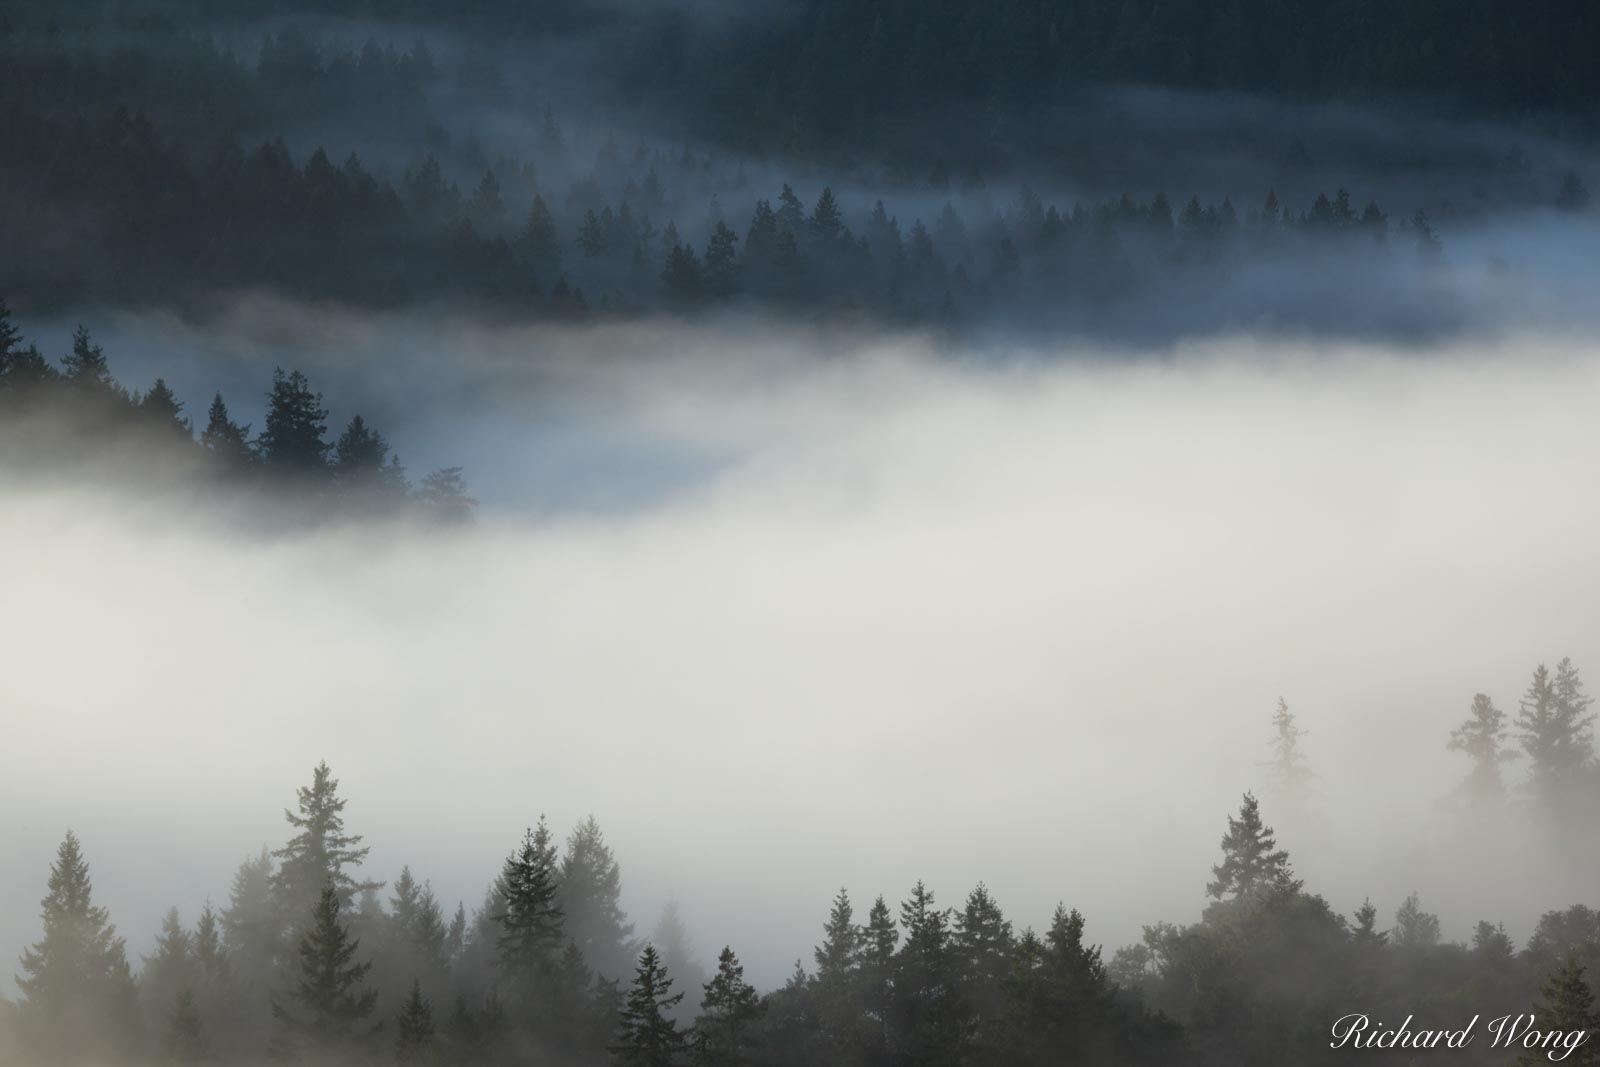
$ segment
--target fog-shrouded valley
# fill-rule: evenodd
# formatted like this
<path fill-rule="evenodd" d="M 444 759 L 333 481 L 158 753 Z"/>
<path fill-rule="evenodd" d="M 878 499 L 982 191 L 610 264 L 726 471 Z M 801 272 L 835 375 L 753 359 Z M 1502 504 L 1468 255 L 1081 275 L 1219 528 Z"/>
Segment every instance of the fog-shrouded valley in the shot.
<path fill-rule="evenodd" d="M 1600 787 L 1591 681 L 1600 670 L 1597 314 L 1596 18 L 1585 5 L 1236 3 L 579 2 L 0 2 L 0 958 L 0 1062 L 23 1067 L 168 1064 L 1082 1065 L 1600 1062 Z"/>

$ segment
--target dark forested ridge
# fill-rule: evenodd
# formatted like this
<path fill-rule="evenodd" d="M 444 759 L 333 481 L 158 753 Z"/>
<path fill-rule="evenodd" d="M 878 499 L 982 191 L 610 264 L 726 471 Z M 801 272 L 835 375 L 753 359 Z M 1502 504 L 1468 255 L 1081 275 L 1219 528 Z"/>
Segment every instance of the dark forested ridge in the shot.
<path fill-rule="evenodd" d="M 514 842 L 476 907 L 439 900 L 427 879 L 406 866 L 385 883 L 370 878 L 364 839 L 346 824 L 346 800 L 324 762 L 285 813 L 291 834 L 282 847 L 245 858 L 221 906 L 186 917 L 173 908 L 137 969 L 91 881 L 83 844 L 69 832 L 49 870 L 41 938 L 22 955 L 19 1002 L 0 1001 L 0 1055 L 25 1064 L 244 1062 L 267 1056 L 291 1063 L 726 1065 L 1267 1065 L 1341 1062 L 1355 1050 L 1329 1047 L 1334 1022 L 1355 1010 L 1392 1029 L 1412 1015 L 1414 1033 L 1484 1019 L 1473 1044 L 1451 1053 L 1464 1063 L 1547 1062 L 1593 1063 L 1596 1046 L 1497 1044 L 1489 1017 L 1536 1017 L 1518 1032 L 1594 1036 L 1600 1029 L 1592 988 L 1600 955 L 1600 914 L 1583 904 L 1544 913 L 1520 947 L 1497 921 L 1478 921 L 1467 944 L 1447 941 L 1415 892 L 1383 911 L 1366 899 L 1345 914 L 1303 882 L 1253 794 L 1226 818 L 1216 865 L 1195 877 L 1207 903 L 1197 922 L 1146 925 L 1141 941 L 1107 956 L 1086 938 L 1084 916 L 1063 902 L 1038 930 L 1010 918 L 983 882 L 953 902 L 919 881 L 898 902 L 837 892 L 814 945 L 780 989 L 753 989 L 734 945 L 701 960 L 671 900 L 652 931 L 639 930 L 621 908 L 622 867 L 592 816 L 561 840 L 541 816 Z M 1537 667 L 1513 717 L 1480 693 L 1447 743 L 1472 764 L 1446 805 L 1465 829 L 1511 815 L 1529 830 L 1589 841 L 1600 795 L 1589 699 L 1575 667 Z M 1315 796 L 1295 714 L 1281 701 L 1271 723 L 1270 795 L 1281 812 L 1302 810 Z M 1378 1047 L 1366 1053 L 1382 1062 L 1408 1063 L 1416 1050 Z M 1501 767 L 1518 758 L 1525 773 L 1509 783 Z"/>
<path fill-rule="evenodd" d="M 24 4 L 0 22 L 0 287 L 20 309 L 100 302 L 210 306 L 219 294 L 255 287 L 376 307 L 451 299 L 549 319 L 692 313 L 737 306 L 811 316 L 854 316 L 901 325 L 1003 324 L 1129 338 L 1250 327 L 1405 335 L 1457 321 L 1461 296 L 1431 255 L 1453 228 L 1519 209 L 1590 209 L 1586 173 L 1564 150 L 1527 155 L 1513 136 L 1425 138 L 1312 130 L 1305 119 L 1268 112 L 1240 123 L 1217 113 L 1194 129 L 1072 85 L 1190 68 L 1165 56 L 1173 42 L 1222 62 L 1194 28 L 1165 28 L 1185 10 L 1208 25 L 1222 7 L 1122 4 L 1114 19 L 1087 2 L 1052 11 L 1034 6 L 783 5 L 673 32 L 638 29 L 692 17 L 674 4 L 624 19 L 607 8 L 540 6 L 539 24 L 486 5 L 504 32 L 474 38 L 471 12 L 431 46 L 424 37 L 444 16 L 421 5 L 416 23 L 322 29 L 246 18 L 293 14 L 266 4 L 207 15 L 135 16 L 136 5 L 55 18 Z M 1355 83 L 1388 84 L 1361 64 L 1438 80 L 1409 50 L 1427 49 L 1471 93 L 1498 84 L 1438 41 L 1409 33 L 1420 11 L 1379 20 L 1409 43 L 1315 27 L 1334 7 L 1273 6 L 1254 15 L 1235 4 L 1226 13 L 1264 41 L 1351 41 L 1382 56 L 1327 62 Z M 1489 33 L 1497 55 L 1554 35 L 1538 76 L 1561 81 L 1563 101 L 1582 97 L 1589 65 L 1563 66 L 1559 51 L 1587 38 L 1585 8 L 1566 23 L 1542 5 L 1516 33 Z M 1316 78 L 1317 65 L 1288 46 L 1248 46 L 1228 69 L 1278 69 Z M 568 34 L 592 44 L 595 74 L 575 93 L 557 64 Z M 1507 6 L 1429 23 L 1433 35 L 1469 34 L 1514 18 Z M 1334 310 L 1318 294 L 1336 275 L 1367 285 Z M 1196 69 L 1178 81 L 1273 89 L 1273 77 L 1214 78 Z M 1508 72 L 1508 99 L 1555 106 Z M 1362 5 L 1343 4 L 1339 20 L 1362 26 Z M 1295 292 L 1244 282 L 1294 278 Z"/>
<path fill-rule="evenodd" d="M 454 523 L 471 517 L 473 505 L 460 467 L 432 471 L 415 486 L 385 436 L 356 414 L 336 437 L 329 437 L 328 411 L 303 372 L 276 369 L 266 395 L 265 418 L 257 431 L 234 420 L 220 391 L 202 414 L 190 411 L 159 376 L 146 390 L 128 390 L 114 378 L 108 358 L 86 327 L 76 329 L 68 354 L 52 360 L 24 339 L 4 300 L 0 298 L 0 465 L 12 476 L 52 478 L 68 474 L 107 476 L 142 487 L 174 486 L 213 501 L 258 498 L 289 500 L 324 517 L 393 517 L 411 514 Z"/>

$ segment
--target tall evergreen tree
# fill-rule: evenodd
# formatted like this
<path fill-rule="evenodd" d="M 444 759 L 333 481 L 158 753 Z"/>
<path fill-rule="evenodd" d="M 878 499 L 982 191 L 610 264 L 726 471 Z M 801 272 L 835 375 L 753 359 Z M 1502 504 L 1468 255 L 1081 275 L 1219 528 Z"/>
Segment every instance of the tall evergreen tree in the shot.
<path fill-rule="evenodd" d="M 567 936 L 578 944 L 589 967 L 601 976 L 615 979 L 629 968 L 628 961 L 634 951 L 632 940 L 633 929 L 620 905 L 621 881 L 620 868 L 595 818 L 591 814 L 568 836 L 558 881 L 558 904 L 564 917 Z"/>
<path fill-rule="evenodd" d="M 245 989 L 264 994 L 274 976 L 285 918 L 274 897 L 273 884 L 274 865 L 270 853 L 264 848 L 261 853 L 242 862 L 234 875 L 228 904 L 221 914 L 223 940 L 235 972 Z"/>
<path fill-rule="evenodd" d="M 169 1064 L 197 1064 L 207 1062 L 210 1058 L 209 1049 L 201 1017 L 190 988 L 185 987 L 175 996 L 171 1010 L 167 1014 L 163 1045 Z"/>
<path fill-rule="evenodd" d="M 501 878 L 502 894 L 497 920 L 501 928 L 497 941 L 499 972 L 525 997 L 548 992 L 563 944 L 562 913 L 557 903 L 556 850 L 543 815 L 535 828 L 528 829 L 518 850 L 507 858 Z"/>
<path fill-rule="evenodd" d="M 22 952 L 22 974 L 16 979 L 24 997 L 18 1012 L 24 1043 L 45 1061 L 70 1063 L 110 1057 L 137 1045 L 139 1032 L 135 988 L 123 943 L 104 908 L 94 904 L 89 868 L 75 834 L 68 832 L 57 852 L 48 881 L 48 895 L 42 900 L 43 938 Z"/>
<path fill-rule="evenodd" d="M 282 1030 L 276 1046 L 280 1052 L 304 1050 L 316 1055 L 356 1059 L 365 1053 L 378 1027 L 365 1025 L 377 1005 L 377 990 L 362 988 L 371 964 L 354 960 L 360 944 L 340 921 L 340 890 L 330 882 L 324 886 L 297 946 L 296 961 L 290 972 L 289 1005 L 273 999 L 272 1011 Z"/>
<path fill-rule="evenodd" d="M 1438 944 L 1440 939 L 1440 922 L 1436 915 L 1426 912 L 1421 908 L 1419 896 L 1416 892 L 1411 892 L 1396 911 L 1395 926 L 1390 932 L 1390 943 L 1401 948 L 1430 948 Z"/>
<path fill-rule="evenodd" d="M 192 440 L 192 427 L 188 418 L 182 415 L 183 403 L 177 400 L 175 395 L 162 378 L 157 378 L 151 388 L 138 399 L 138 410 L 151 425 L 187 440 Z"/>
<path fill-rule="evenodd" d="M 1013 942 L 1012 927 L 984 884 L 980 883 L 968 896 L 962 909 L 956 914 L 953 946 L 959 970 L 963 996 L 980 1018 L 991 1019 L 999 1014 L 1002 982 L 1010 971 L 1010 958 Z"/>
<path fill-rule="evenodd" d="M 676 976 L 675 980 L 691 988 L 703 986 L 708 977 L 705 967 L 695 955 L 688 930 L 683 920 L 680 907 L 675 895 L 669 894 L 651 934 L 651 943 L 655 946 L 664 966 Z"/>
<path fill-rule="evenodd" d="M 1580 810 L 1575 803 L 1593 771 L 1594 759 L 1592 736 L 1593 715 L 1587 711 L 1591 701 L 1583 692 L 1581 681 L 1569 658 L 1561 660 L 1554 679 L 1542 663 L 1535 671 L 1530 686 L 1521 703 L 1517 719 L 1518 739 L 1529 759 L 1528 791 L 1549 816 L 1562 821 L 1576 816 Z"/>
<path fill-rule="evenodd" d="M 1213 868 L 1214 879 L 1207 887 L 1208 895 L 1218 901 L 1229 899 L 1235 901 L 1257 899 L 1269 893 L 1284 889 L 1298 889 L 1299 883 L 1293 879 L 1287 851 L 1277 849 L 1274 831 L 1261 820 L 1258 801 L 1253 794 L 1245 793 L 1238 818 L 1228 816 L 1228 832 L 1222 837 L 1223 860 Z"/>
<path fill-rule="evenodd" d="M 725 946 L 719 956 L 717 973 L 705 984 L 700 1016 L 694 1027 L 694 1059 L 697 1067 L 733 1067 L 747 1063 L 752 1027 L 765 1013 L 765 1004 L 759 994 L 744 980 L 744 968 L 729 946 Z"/>
<path fill-rule="evenodd" d="M 71 353 L 61 359 L 64 377 L 73 384 L 114 391 L 115 387 L 102 347 L 93 342 L 89 330 L 80 324 L 74 332 Z"/>
<path fill-rule="evenodd" d="M 688 1046 L 685 1034 L 680 1031 L 672 1011 L 683 998 L 683 993 L 671 994 L 672 981 L 654 947 L 648 943 L 640 954 L 634 978 L 622 1010 L 615 1044 L 611 1048 L 614 1062 L 625 1067 L 673 1067 L 682 1063 Z"/>
<path fill-rule="evenodd" d="M 271 877 L 273 893 L 285 923 L 292 931 L 317 909 L 323 889 L 331 885 L 343 905 L 347 907 L 359 892 L 379 887 L 379 882 L 359 881 L 349 872 L 363 863 L 370 849 L 361 846 L 362 837 L 345 833 L 343 814 L 347 801 L 338 795 L 338 785 L 325 761 L 314 768 L 312 784 L 297 791 L 298 813 L 285 810 L 285 819 L 297 831 L 285 845 L 271 854 L 280 864 Z"/>
<path fill-rule="evenodd" d="M 1267 765 L 1271 774 L 1274 788 L 1280 800 L 1291 807 L 1302 807 L 1309 800 L 1310 781 L 1312 776 L 1300 747 L 1300 739 L 1307 733 L 1298 725 L 1295 714 L 1290 711 L 1285 700 L 1280 697 L 1273 719 L 1273 735 L 1270 743 L 1272 758 Z"/>
<path fill-rule="evenodd" d="M 398 1016 L 395 1058 L 398 1063 L 407 1064 L 430 1062 L 435 1050 L 435 1030 L 430 1002 L 423 996 L 420 982 L 414 979 Z"/>
<path fill-rule="evenodd" d="M 254 458 L 254 452 L 250 445 L 248 435 L 249 427 L 239 425 L 232 420 L 220 391 L 215 396 L 208 410 L 207 425 L 201 434 L 200 441 L 209 454 L 228 467 L 241 468 L 249 464 Z"/>
<path fill-rule="evenodd" d="M 322 406 L 320 394 L 313 393 L 306 375 L 297 370 L 287 374 L 279 367 L 274 373 L 272 388 L 268 395 L 264 430 L 255 443 L 263 464 L 275 472 L 297 475 L 320 474 L 326 471 L 331 446 L 325 439 L 327 412 Z"/>
<path fill-rule="evenodd" d="M 703 262 L 703 272 L 705 288 L 709 295 L 718 298 L 725 298 L 734 294 L 739 286 L 738 272 L 739 266 L 736 246 L 738 237 L 724 222 L 718 221 L 708 243 Z"/>
<path fill-rule="evenodd" d="M 1545 982 L 1541 989 L 1543 1000 L 1533 1011 L 1541 1029 L 1561 1031 L 1568 1034 L 1581 1031 L 1586 1033 L 1586 1040 L 1567 1055 L 1563 1062 L 1581 1067 L 1595 1067 L 1600 1064 L 1600 1011 L 1596 1007 L 1594 993 L 1587 980 L 1584 967 L 1575 957 L 1569 957 Z M 1527 1049 L 1517 1062 L 1524 1067 L 1549 1063 L 1556 1058 L 1549 1050 Z"/>
<path fill-rule="evenodd" d="M 1462 794 L 1472 803 L 1487 803 L 1503 799 L 1505 791 L 1499 764 L 1516 758 L 1518 754 L 1505 748 L 1505 739 L 1507 732 L 1505 713 L 1496 708 L 1489 696 L 1479 693 L 1474 696 L 1470 709 L 1470 716 L 1452 732 L 1448 746 L 1449 750 L 1464 752 L 1472 761 L 1472 769 L 1461 787 Z"/>
<path fill-rule="evenodd" d="M 157 936 L 155 954 L 145 958 L 138 980 L 139 993 L 144 1004 L 148 1028 L 153 1032 L 160 1032 L 160 1025 L 171 1010 L 181 992 L 192 989 L 196 985 L 198 976 L 193 938 L 183 927 L 177 907 L 172 907 L 166 914 Z"/>

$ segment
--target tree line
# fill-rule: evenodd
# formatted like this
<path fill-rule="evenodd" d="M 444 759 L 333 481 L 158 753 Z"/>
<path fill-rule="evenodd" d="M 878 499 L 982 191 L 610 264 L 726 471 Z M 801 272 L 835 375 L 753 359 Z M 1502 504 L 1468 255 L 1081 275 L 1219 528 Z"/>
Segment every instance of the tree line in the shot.
<path fill-rule="evenodd" d="M 701 966 L 672 904 L 650 936 L 639 936 L 621 905 L 621 866 L 592 816 L 560 841 L 541 815 L 512 846 L 477 908 L 448 907 L 407 866 L 386 886 L 363 873 L 369 847 L 345 825 L 346 800 L 325 762 L 298 792 L 283 846 L 244 859 L 220 908 L 207 904 L 189 925 L 174 907 L 137 971 L 105 907 L 97 904 L 82 843 L 69 831 L 49 870 L 40 939 L 22 954 L 18 1002 L 0 1001 L 0 1050 L 27 1063 L 206 1063 L 271 1058 L 298 1063 L 723 1065 L 1273 1064 L 1338 1062 L 1326 1037 L 1334 1019 L 1357 1008 L 1385 1020 L 1531 1010 L 1545 1029 L 1600 1031 L 1591 982 L 1600 958 L 1600 913 L 1584 905 L 1546 913 L 1520 948 L 1498 922 L 1479 921 L 1468 944 L 1448 943 L 1415 892 L 1399 903 L 1388 926 L 1368 899 L 1346 917 L 1303 884 L 1252 793 L 1227 820 L 1199 921 L 1189 925 L 1158 922 L 1108 960 L 1085 937 L 1085 916 L 1061 904 L 1041 931 L 1017 926 L 982 882 L 951 908 L 919 881 L 896 906 L 879 894 L 862 914 L 847 889 L 834 896 L 811 955 L 779 989 L 754 989 L 733 946 L 724 946 L 709 971 Z M 1572 670 L 1543 705 L 1540 680 L 1526 710 L 1528 737 L 1540 736 L 1564 698 L 1586 707 Z M 1466 1062 L 1501 1062 L 1480 1047 Z M 1595 1063 L 1590 1043 L 1571 1062 Z"/>
<path fill-rule="evenodd" d="M 0 443 L 5 444 L 5 463 L 15 471 L 126 465 L 150 481 L 178 481 L 195 487 L 280 493 L 333 514 L 360 516 L 416 515 L 446 522 L 469 520 L 476 502 L 470 497 L 462 468 L 449 467 L 430 472 L 415 486 L 385 436 L 357 413 L 335 438 L 329 435 L 328 410 L 303 371 L 274 370 L 262 428 L 258 433 L 234 420 L 220 391 L 212 399 L 197 437 L 194 421 L 163 377 L 144 390 L 130 390 L 114 379 L 105 352 L 83 325 L 74 331 L 70 352 L 54 361 L 24 340 L 4 299 L 0 297 Z"/>

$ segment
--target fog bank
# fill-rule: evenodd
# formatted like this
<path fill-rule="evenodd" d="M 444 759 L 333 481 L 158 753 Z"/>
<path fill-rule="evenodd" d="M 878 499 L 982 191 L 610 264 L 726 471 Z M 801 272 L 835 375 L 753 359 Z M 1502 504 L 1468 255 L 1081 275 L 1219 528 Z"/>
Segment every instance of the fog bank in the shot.
<path fill-rule="evenodd" d="M 1136 938 L 1140 923 L 1197 917 L 1226 813 L 1262 782 L 1270 715 L 1281 694 L 1301 718 L 1323 818 L 1279 829 L 1302 875 L 1345 913 L 1369 894 L 1387 916 L 1412 887 L 1460 939 L 1475 918 L 1503 919 L 1519 938 L 1540 910 L 1584 899 L 1596 872 L 1541 842 L 1447 838 L 1435 804 L 1467 770 L 1444 744 L 1477 690 L 1511 711 L 1533 665 L 1563 657 L 1599 671 L 1596 464 L 1600 366 L 1581 342 L 1533 336 L 1433 352 L 1222 341 L 1113 365 L 1081 352 L 944 353 L 921 341 L 799 335 L 759 344 L 737 329 L 629 327 L 570 333 L 482 328 L 458 337 L 444 390 L 424 362 L 399 358 L 384 376 L 358 360 L 326 384 L 333 407 L 375 400 L 394 439 L 465 462 L 492 499 L 475 528 L 456 534 L 338 530 L 242 539 L 231 519 L 181 514 L 132 494 L 4 486 L 0 552 L 13 561 L 0 623 L 0 698 L 10 743 L 0 746 L 0 956 L 29 942 L 52 848 L 69 825 L 84 839 L 97 893 L 140 953 L 161 915 L 179 884 L 221 901 L 240 858 L 287 835 L 280 810 L 324 757 L 344 783 L 347 826 L 368 836 L 371 875 L 391 879 L 403 863 L 470 908 L 524 827 L 543 811 L 562 832 L 592 810 L 622 861 L 625 901 L 644 930 L 672 889 L 704 959 L 732 942 L 762 985 L 775 984 L 816 941 L 833 891 L 899 899 L 920 876 L 950 905 L 983 878 L 1019 925 L 1043 923 L 1058 898 L 1086 912 L 1091 937 L 1114 946 Z M 1513 879 L 1499 848 L 1544 863 L 1538 880 Z M 246 345 L 231 362 L 192 363 L 260 381 Z M 356 399 L 339 390 L 357 379 L 384 383 Z"/>

